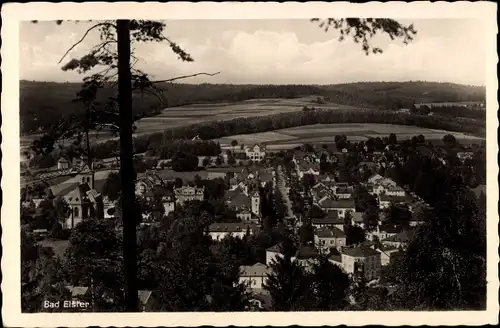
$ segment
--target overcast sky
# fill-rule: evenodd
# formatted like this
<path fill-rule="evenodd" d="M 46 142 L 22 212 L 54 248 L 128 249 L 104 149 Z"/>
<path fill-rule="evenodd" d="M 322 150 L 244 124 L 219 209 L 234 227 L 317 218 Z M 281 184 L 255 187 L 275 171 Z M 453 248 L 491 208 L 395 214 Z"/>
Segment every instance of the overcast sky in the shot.
<path fill-rule="evenodd" d="M 171 20 L 167 21 L 166 35 L 191 54 L 195 63 L 181 63 L 166 44 L 135 44 L 136 56 L 142 59 L 137 67 L 152 75 L 154 79 L 162 79 L 199 72 L 222 72 L 214 77 L 203 76 L 181 81 L 187 83 L 284 84 L 329 84 L 362 81 L 400 81 L 419 80 L 485 85 L 485 43 L 483 26 L 479 20 L 452 19 L 424 20 L 401 21 L 405 23 L 413 23 L 418 32 L 414 41 L 406 46 L 399 41 L 392 41 L 386 36 L 376 36 L 371 43 L 384 49 L 384 54 L 366 56 L 359 45 L 350 40 L 337 42 L 338 34 L 335 30 L 326 33 L 315 24 L 305 20 Z M 65 22 L 61 27 L 52 22 L 39 22 L 38 24 L 22 23 L 20 29 L 20 79 L 47 81 L 81 81 L 82 76 L 74 72 L 63 72 L 58 61 L 68 48 L 81 38 L 90 25 L 86 23 Z M 99 41 L 99 33 L 95 31 L 69 55 L 69 59 L 83 54 Z"/>

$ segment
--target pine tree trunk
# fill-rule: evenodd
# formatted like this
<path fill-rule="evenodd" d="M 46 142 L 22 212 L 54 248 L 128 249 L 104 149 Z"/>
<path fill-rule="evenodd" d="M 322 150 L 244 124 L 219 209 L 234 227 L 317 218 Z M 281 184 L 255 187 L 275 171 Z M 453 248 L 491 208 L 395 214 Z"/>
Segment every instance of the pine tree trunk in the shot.
<path fill-rule="evenodd" d="M 130 60 L 131 56 L 130 39 L 130 20 L 117 20 L 117 27 L 118 55 L 118 94 L 120 117 L 120 172 L 122 184 L 122 195 L 121 200 L 123 227 L 123 236 L 125 288 L 125 312 L 138 312 L 137 270 L 136 229 L 134 182 L 132 131 L 132 102 L 131 73 Z"/>

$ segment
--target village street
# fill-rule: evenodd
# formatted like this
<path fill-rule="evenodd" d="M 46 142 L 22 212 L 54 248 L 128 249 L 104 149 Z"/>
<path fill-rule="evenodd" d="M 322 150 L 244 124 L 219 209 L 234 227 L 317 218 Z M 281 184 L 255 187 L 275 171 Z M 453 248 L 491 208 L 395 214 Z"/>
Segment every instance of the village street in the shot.
<path fill-rule="evenodd" d="M 289 196 L 289 187 L 287 187 L 286 182 L 286 177 L 284 176 L 284 172 L 281 165 L 277 168 L 276 176 L 277 186 L 282 196 L 283 201 L 287 209 L 287 215 L 286 220 L 289 221 L 295 221 L 296 218 L 292 210 L 292 205 Z"/>

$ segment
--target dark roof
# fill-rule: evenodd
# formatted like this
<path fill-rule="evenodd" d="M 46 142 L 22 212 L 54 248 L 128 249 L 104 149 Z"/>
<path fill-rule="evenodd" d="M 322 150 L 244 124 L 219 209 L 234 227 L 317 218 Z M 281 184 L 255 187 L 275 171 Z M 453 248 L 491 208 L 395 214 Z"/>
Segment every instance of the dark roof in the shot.
<path fill-rule="evenodd" d="M 337 187 L 336 193 L 339 194 L 352 194 L 353 192 L 353 188 L 351 187 L 339 187 L 338 189 Z"/>
<path fill-rule="evenodd" d="M 304 259 L 317 258 L 321 255 L 320 254 L 317 249 L 311 246 L 304 246 L 297 250 L 297 251 L 295 255 L 295 258 L 300 259 Z"/>
<path fill-rule="evenodd" d="M 397 251 L 398 249 L 392 246 L 382 246 L 378 248 L 380 249 L 380 250 L 384 252 L 388 252 L 396 250 Z"/>
<path fill-rule="evenodd" d="M 384 239 L 383 241 L 394 242 L 407 243 L 411 241 L 412 240 L 415 233 L 416 232 L 412 229 L 408 230 L 406 230 L 401 232 L 397 234 Z"/>
<path fill-rule="evenodd" d="M 355 208 L 355 205 L 354 200 L 333 200 L 329 198 L 319 202 L 321 207 L 326 208 L 338 208 L 342 209 L 347 208 Z"/>
<path fill-rule="evenodd" d="M 248 196 L 242 193 L 239 194 L 229 199 L 230 204 L 234 206 L 234 205 L 239 206 L 245 206 L 250 207 L 251 205 L 251 198 Z"/>
<path fill-rule="evenodd" d="M 311 218 L 311 224 L 314 225 L 332 225 L 343 224 L 344 222 L 344 220 L 338 217 L 338 213 L 335 211 L 330 211 L 335 213 L 330 216 L 326 216 L 322 218 Z"/>
<path fill-rule="evenodd" d="M 79 185 L 79 182 L 74 182 L 76 183 L 72 183 L 68 184 L 68 186 L 60 190 L 55 194 L 53 195 L 56 197 L 61 197 L 66 195 L 73 190 Z"/>
<path fill-rule="evenodd" d="M 406 196 L 395 196 L 383 194 L 379 196 L 381 201 L 396 202 L 406 202 L 410 199 Z"/>
<path fill-rule="evenodd" d="M 403 229 L 399 226 L 395 225 L 391 225 L 387 224 L 388 225 L 383 225 L 379 226 L 379 230 L 383 232 L 389 233 L 393 233 L 395 234 L 400 233 Z"/>
<path fill-rule="evenodd" d="M 279 243 L 267 249 L 266 251 L 270 252 L 279 253 L 284 253 L 284 246 L 280 243 Z"/>
<path fill-rule="evenodd" d="M 269 271 L 270 273 L 270 269 L 265 265 L 261 263 L 257 263 L 251 266 L 240 266 L 240 270 L 241 272 L 240 276 L 243 277 L 255 277 L 255 276 L 259 277 L 266 276 Z"/>
<path fill-rule="evenodd" d="M 357 246 L 359 247 L 348 248 L 344 248 L 343 250 L 343 254 L 353 257 L 364 257 L 371 256 L 380 255 L 380 253 L 373 249 L 369 247 L 363 247 Z"/>
<path fill-rule="evenodd" d="M 329 258 L 329 260 L 333 260 L 333 261 L 341 263 L 342 262 L 341 257 L 341 255 L 331 255 Z"/>
<path fill-rule="evenodd" d="M 80 202 L 87 198 L 87 192 L 91 190 L 90 187 L 87 183 L 83 183 L 81 184 L 80 184 L 66 195 L 67 198 L 66 201 L 75 201 Z"/>
<path fill-rule="evenodd" d="M 319 171 L 320 167 L 320 164 L 316 162 L 311 163 L 301 162 L 299 165 L 299 169 L 302 171 L 307 171 L 310 169 L 312 169 L 316 171 Z"/>
<path fill-rule="evenodd" d="M 346 234 L 343 231 L 336 227 L 331 227 L 327 228 L 323 228 L 319 229 L 316 231 L 316 235 L 320 238 L 346 238 Z"/>

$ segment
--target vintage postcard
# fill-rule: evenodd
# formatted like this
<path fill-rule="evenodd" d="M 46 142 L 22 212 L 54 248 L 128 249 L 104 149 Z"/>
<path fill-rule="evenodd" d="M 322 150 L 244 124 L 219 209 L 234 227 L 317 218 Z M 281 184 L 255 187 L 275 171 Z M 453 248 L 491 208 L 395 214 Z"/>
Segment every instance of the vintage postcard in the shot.
<path fill-rule="evenodd" d="M 435 325 L 473 325 L 498 323 L 498 192 L 496 4 L 485 2 L 420 2 L 346 3 L 42 3 L 8 4 L 2 7 L 2 257 L 3 324 L 8 327 L 165 326 L 210 326 Z"/>

